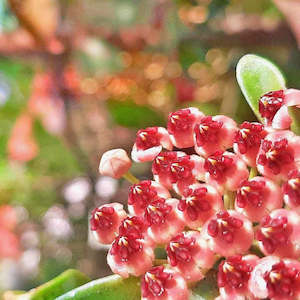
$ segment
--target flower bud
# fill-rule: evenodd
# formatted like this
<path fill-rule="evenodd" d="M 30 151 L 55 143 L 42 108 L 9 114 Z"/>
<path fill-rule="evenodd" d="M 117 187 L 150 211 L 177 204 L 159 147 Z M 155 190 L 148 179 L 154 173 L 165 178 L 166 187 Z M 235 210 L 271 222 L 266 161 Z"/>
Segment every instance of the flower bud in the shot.
<path fill-rule="evenodd" d="M 109 176 L 116 179 L 122 178 L 121 177 L 128 172 L 130 168 L 132 163 L 124 149 L 113 149 L 106 152 L 102 155 L 99 167 L 99 171 L 101 175 L 108 176 Z"/>

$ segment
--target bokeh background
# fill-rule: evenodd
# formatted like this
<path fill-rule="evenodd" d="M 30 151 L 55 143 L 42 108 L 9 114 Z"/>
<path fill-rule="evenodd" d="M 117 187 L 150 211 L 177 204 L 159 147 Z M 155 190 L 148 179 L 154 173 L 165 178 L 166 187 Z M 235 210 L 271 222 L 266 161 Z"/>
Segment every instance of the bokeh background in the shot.
<path fill-rule="evenodd" d="M 260 54 L 274 61 L 285 73 L 289 87 L 300 88 L 300 53 L 297 43 L 300 39 L 300 0 L 259 1 L 247 0 L 13 0 L 0 0 L 0 292 L 9 289 L 28 289 L 43 283 L 70 267 L 77 268 L 93 278 L 101 277 L 109 273 L 105 260 L 106 249 L 97 245 L 88 232 L 88 214 L 95 206 L 114 201 L 126 202 L 129 184 L 98 175 L 98 165 L 102 152 L 112 148 L 121 147 L 130 152 L 137 128 L 165 124 L 169 111 L 194 105 L 207 114 L 225 114 L 239 121 L 255 119 L 244 100 L 235 80 L 235 67 L 239 58 L 246 53 Z M 133 164 L 133 172 L 140 178 L 150 178 L 149 165 Z"/>

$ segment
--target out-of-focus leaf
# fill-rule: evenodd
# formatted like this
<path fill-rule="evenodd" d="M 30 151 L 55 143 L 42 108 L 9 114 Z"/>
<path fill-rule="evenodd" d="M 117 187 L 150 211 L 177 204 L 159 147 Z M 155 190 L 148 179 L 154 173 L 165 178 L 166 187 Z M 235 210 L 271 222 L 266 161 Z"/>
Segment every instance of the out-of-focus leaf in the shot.
<path fill-rule="evenodd" d="M 114 121 L 119 125 L 131 128 L 142 128 L 150 126 L 155 126 L 164 125 L 165 121 L 162 115 L 149 108 L 145 106 L 139 106 L 130 101 L 123 102 L 111 100 L 108 103 L 108 109 Z"/>
<path fill-rule="evenodd" d="M 59 297 L 55 300 L 70 300 L 68 299 L 77 300 L 95 300 L 99 299 L 104 300 L 139 300 L 141 296 L 140 295 L 140 279 L 135 277 L 131 277 L 124 279 L 116 274 L 111 276 L 105 277 L 91 282 L 86 284 Z"/>
<path fill-rule="evenodd" d="M 291 129 L 295 134 L 300 135 L 300 108 L 299 108 L 295 106 L 290 106 L 292 107 L 288 107 L 289 116 L 290 116 L 292 120 Z"/>
<path fill-rule="evenodd" d="M 79 271 L 70 269 L 66 271 L 60 275 L 46 283 L 26 293 L 21 294 L 12 292 L 9 292 L 3 295 L 4 300 L 20 300 L 24 299 L 29 300 L 52 300 L 61 295 L 73 289 L 86 283 L 91 280 L 87 276 L 80 272 Z"/>
<path fill-rule="evenodd" d="M 117 275 L 110 276 L 93 281 L 71 291 L 55 299 L 58 300 L 99 300 L 97 299 L 106 300 L 140 300 L 140 279 L 135 277 L 131 277 L 124 279 Z M 190 300 L 213 300 L 218 294 L 216 271 L 212 270 L 207 274 L 206 278 L 193 287 L 191 293 Z"/>
<path fill-rule="evenodd" d="M 195 107 L 199 109 L 202 112 L 207 115 L 215 115 L 219 113 L 219 105 L 218 105 L 214 103 L 203 103 L 191 102 L 184 105 L 187 107 Z"/>
<path fill-rule="evenodd" d="M 219 294 L 217 284 L 217 275 L 216 271 L 213 269 L 207 273 L 205 278 L 198 283 L 192 290 L 192 294 L 190 298 L 190 300 L 211 300 L 215 299 L 218 295 Z"/>
<path fill-rule="evenodd" d="M 236 73 L 238 83 L 248 103 L 259 120 L 261 120 L 258 107 L 259 98 L 264 94 L 270 91 L 285 89 L 285 80 L 279 69 L 272 63 L 266 59 L 263 58 L 256 55 L 249 54 L 242 57 L 237 64 Z"/>

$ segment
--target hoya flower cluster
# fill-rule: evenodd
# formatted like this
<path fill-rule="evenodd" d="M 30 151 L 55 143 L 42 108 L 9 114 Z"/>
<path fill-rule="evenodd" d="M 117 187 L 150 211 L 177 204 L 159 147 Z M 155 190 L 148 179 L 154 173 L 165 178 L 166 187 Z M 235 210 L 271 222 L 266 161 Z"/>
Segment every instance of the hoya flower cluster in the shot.
<path fill-rule="evenodd" d="M 152 161 L 153 179 L 140 181 L 130 187 L 128 198 L 128 212 L 118 203 L 107 204 L 95 209 L 91 217 L 91 229 L 100 243 L 111 244 L 107 260 L 113 272 L 124 277 L 141 276 L 142 300 L 184 300 L 189 298 L 189 285 L 204 278 L 207 271 L 218 263 L 217 283 L 220 291 L 219 300 L 232 299 L 300 299 L 300 203 L 300 137 L 289 130 L 290 122 L 286 107 L 291 102 L 300 104 L 299 91 L 288 90 L 268 93 L 261 98 L 259 106 L 265 124 L 245 122 L 239 125 L 234 120 L 222 115 L 206 116 L 196 108 L 181 109 L 169 115 L 167 128 L 153 127 L 139 130 L 131 154 L 132 159 L 136 162 Z M 122 150 L 114 150 L 103 157 L 100 166 L 100 172 L 119 178 L 129 170 L 131 162 Z M 155 258 L 155 248 L 164 248 L 167 259 L 160 263 Z M 260 258 L 251 252 L 257 246 L 264 256 Z"/>

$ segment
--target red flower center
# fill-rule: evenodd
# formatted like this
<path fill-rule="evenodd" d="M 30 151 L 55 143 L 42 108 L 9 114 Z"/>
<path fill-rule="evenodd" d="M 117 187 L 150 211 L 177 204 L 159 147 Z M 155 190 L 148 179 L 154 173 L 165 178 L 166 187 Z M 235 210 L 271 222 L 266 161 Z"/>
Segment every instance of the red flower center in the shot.
<path fill-rule="evenodd" d="M 234 238 L 234 233 L 235 231 L 243 226 L 243 221 L 237 218 L 232 216 L 226 211 L 222 211 L 216 214 L 217 218 L 210 221 L 208 225 L 208 234 L 214 238 L 219 237 L 223 239 L 228 243 L 232 243 Z"/>
<path fill-rule="evenodd" d="M 294 170 L 289 173 L 288 180 L 283 186 L 283 188 L 284 194 L 288 195 L 291 201 L 296 205 L 300 205 L 300 171 L 296 170 Z"/>
<path fill-rule="evenodd" d="M 197 220 L 199 213 L 208 211 L 211 209 L 211 205 L 207 199 L 206 201 L 207 192 L 207 188 L 203 187 L 202 188 L 198 188 L 194 190 L 190 188 L 185 189 L 183 197 L 180 201 L 178 205 L 178 209 L 181 211 L 186 211 L 191 221 L 193 221 Z"/>
<path fill-rule="evenodd" d="M 166 204 L 166 200 L 162 198 L 160 198 L 155 200 L 149 204 L 145 212 L 144 216 L 149 225 L 157 225 L 165 223 L 166 218 L 172 210 L 172 206 Z"/>
<path fill-rule="evenodd" d="M 289 147 L 288 140 L 285 138 L 278 141 L 272 142 L 268 140 L 264 140 L 262 143 L 262 148 L 264 152 L 264 154 L 260 154 L 258 158 L 258 163 L 271 169 L 272 173 L 276 175 L 280 173 L 281 171 L 282 166 L 288 164 L 292 163 L 294 159 L 294 155 L 293 150 Z"/>
<path fill-rule="evenodd" d="M 124 220 L 123 221 L 119 228 L 119 235 L 124 236 L 129 236 L 132 238 L 138 239 L 143 238 L 143 233 L 145 229 L 145 223 L 143 218 L 141 217 L 136 216 L 132 217 L 129 217 Z"/>
<path fill-rule="evenodd" d="M 145 209 L 150 202 L 157 197 L 157 193 L 155 189 L 151 185 L 151 181 L 149 180 L 144 180 L 146 181 L 141 181 L 141 182 L 130 187 L 128 202 L 129 205 L 138 205 L 140 208 Z"/>
<path fill-rule="evenodd" d="M 94 230 L 103 229 L 110 229 L 113 225 L 113 219 L 115 212 L 114 208 L 112 207 L 102 207 L 101 209 L 97 208 L 93 210 L 92 215 L 90 220 L 91 230 L 96 231 Z"/>
<path fill-rule="evenodd" d="M 266 133 L 264 130 L 264 126 L 262 124 L 256 123 L 251 123 L 246 121 L 241 124 L 240 128 L 237 132 L 235 136 L 234 142 L 237 143 L 239 150 L 242 154 L 244 154 L 250 149 L 255 147 L 259 147 L 261 143 L 261 140 L 265 137 Z"/>
<path fill-rule="evenodd" d="M 191 253 L 191 249 L 194 247 L 195 243 L 195 239 L 193 238 L 185 237 L 184 233 L 181 233 L 171 240 L 166 250 L 172 266 L 176 266 L 178 263 L 183 262 L 190 262 L 192 257 Z"/>
<path fill-rule="evenodd" d="M 228 258 L 219 265 L 218 278 L 218 287 L 224 287 L 228 286 L 236 289 L 240 289 L 246 287 L 248 283 L 249 278 L 253 268 L 250 264 L 243 260 L 242 261 L 242 256 L 233 256 Z"/>
<path fill-rule="evenodd" d="M 192 171 L 194 167 L 194 163 L 195 162 L 191 161 L 190 156 L 186 155 L 187 156 L 180 157 L 177 159 L 172 163 L 171 162 L 170 168 L 171 182 L 174 183 L 184 180 L 189 179 L 193 176 Z"/>
<path fill-rule="evenodd" d="M 170 152 L 165 151 L 167 152 L 162 152 L 157 156 L 153 162 L 152 167 L 152 173 L 156 175 L 157 174 L 169 174 L 170 170 L 170 165 L 177 160 L 177 154 L 176 152 L 168 151 Z"/>
<path fill-rule="evenodd" d="M 165 292 L 166 286 L 173 276 L 165 271 L 163 266 L 157 266 L 159 267 L 154 267 L 143 276 L 141 288 L 142 290 L 142 297 L 158 297 L 160 296 Z"/>
<path fill-rule="evenodd" d="M 299 289 L 300 281 L 300 271 L 293 267 L 286 266 L 284 262 L 280 261 L 279 263 L 273 265 L 271 271 L 264 273 L 264 279 L 266 280 L 267 284 L 268 293 L 268 297 L 271 298 L 275 297 L 279 299 L 279 297 L 293 297 L 294 295 L 295 289 Z"/>
<path fill-rule="evenodd" d="M 160 145 L 160 137 L 158 133 L 158 128 L 156 127 L 151 127 L 144 129 L 137 132 L 136 140 L 136 144 L 138 149 L 145 150 Z"/>
<path fill-rule="evenodd" d="M 275 251 L 277 247 L 281 247 L 287 243 L 292 230 L 288 224 L 288 220 L 285 216 L 281 216 L 274 218 L 269 217 L 271 216 L 264 216 L 261 222 L 261 228 L 256 232 L 256 236 L 257 240 L 261 241 L 266 251 L 271 254 Z"/>
<path fill-rule="evenodd" d="M 237 191 L 237 206 L 241 208 L 244 208 L 249 204 L 255 207 L 261 207 L 263 203 L 264 197 L 265 186 L 265 182 L 261 181 L 253 181 L 255 180 L 249 181 L 245 180 L 242 184 L 241 188 Z"/>
<path fill-rule="evenodd" d="M 111 255 L 117 256 L 121 261 L 128 261 L 133 254 L 142 250 L 143 248 L 143 244 L 142 246 L 141 240 L 137 239 L 132 236 L 123 236 L 119 235 L 114 241 L 110 250 Z"/>
<path fill-rule="evenodd" d="M 224 153 L 217 151 L 212 155 L 207 158 L 204 165 L 204 169 L 209 172 L 212 177 L 217 180 L 219 180 L 224 179 L 226 171 L 228 171 L 228 169 L 230 169 L 233 164 L 233 159 L 222 154 Z"/>
<path fill-rule="evenodd" d="M 207 143 L 218 143 L 220 138 L 219 135 L 219 131 L 222 127 L 223 126 L 223 122 L 217 121 L 212 120 L 212 119 L 211 115 L 207 117 L 203 118 L 200 123 L 195 126 L 196 141 L 198 146 L 202 146 L 206 144 Z"/>
<path fill-rule="evenodd" d="M 261 97 L 259 101 L 259 111 L 262 117 L 265 118 L 268 124 L 272 121 L 277 111 L 280 109 L 283 104 L 284 100 L 284 94 L 283 90 L 279 90 L 277 91 L 273 91 L 266 94 Z"/>
<path fill-rule="evenodd" d="M 182 109 L 178 111 L 170 114 L 169 113 L 167 128 L 169 133 L 171 134 L 175 134 L 181 131 L 186 131 L 191 129 L 194 124 L 195 118 L 193 114 L 191 113 L 190 109 Z"/>

